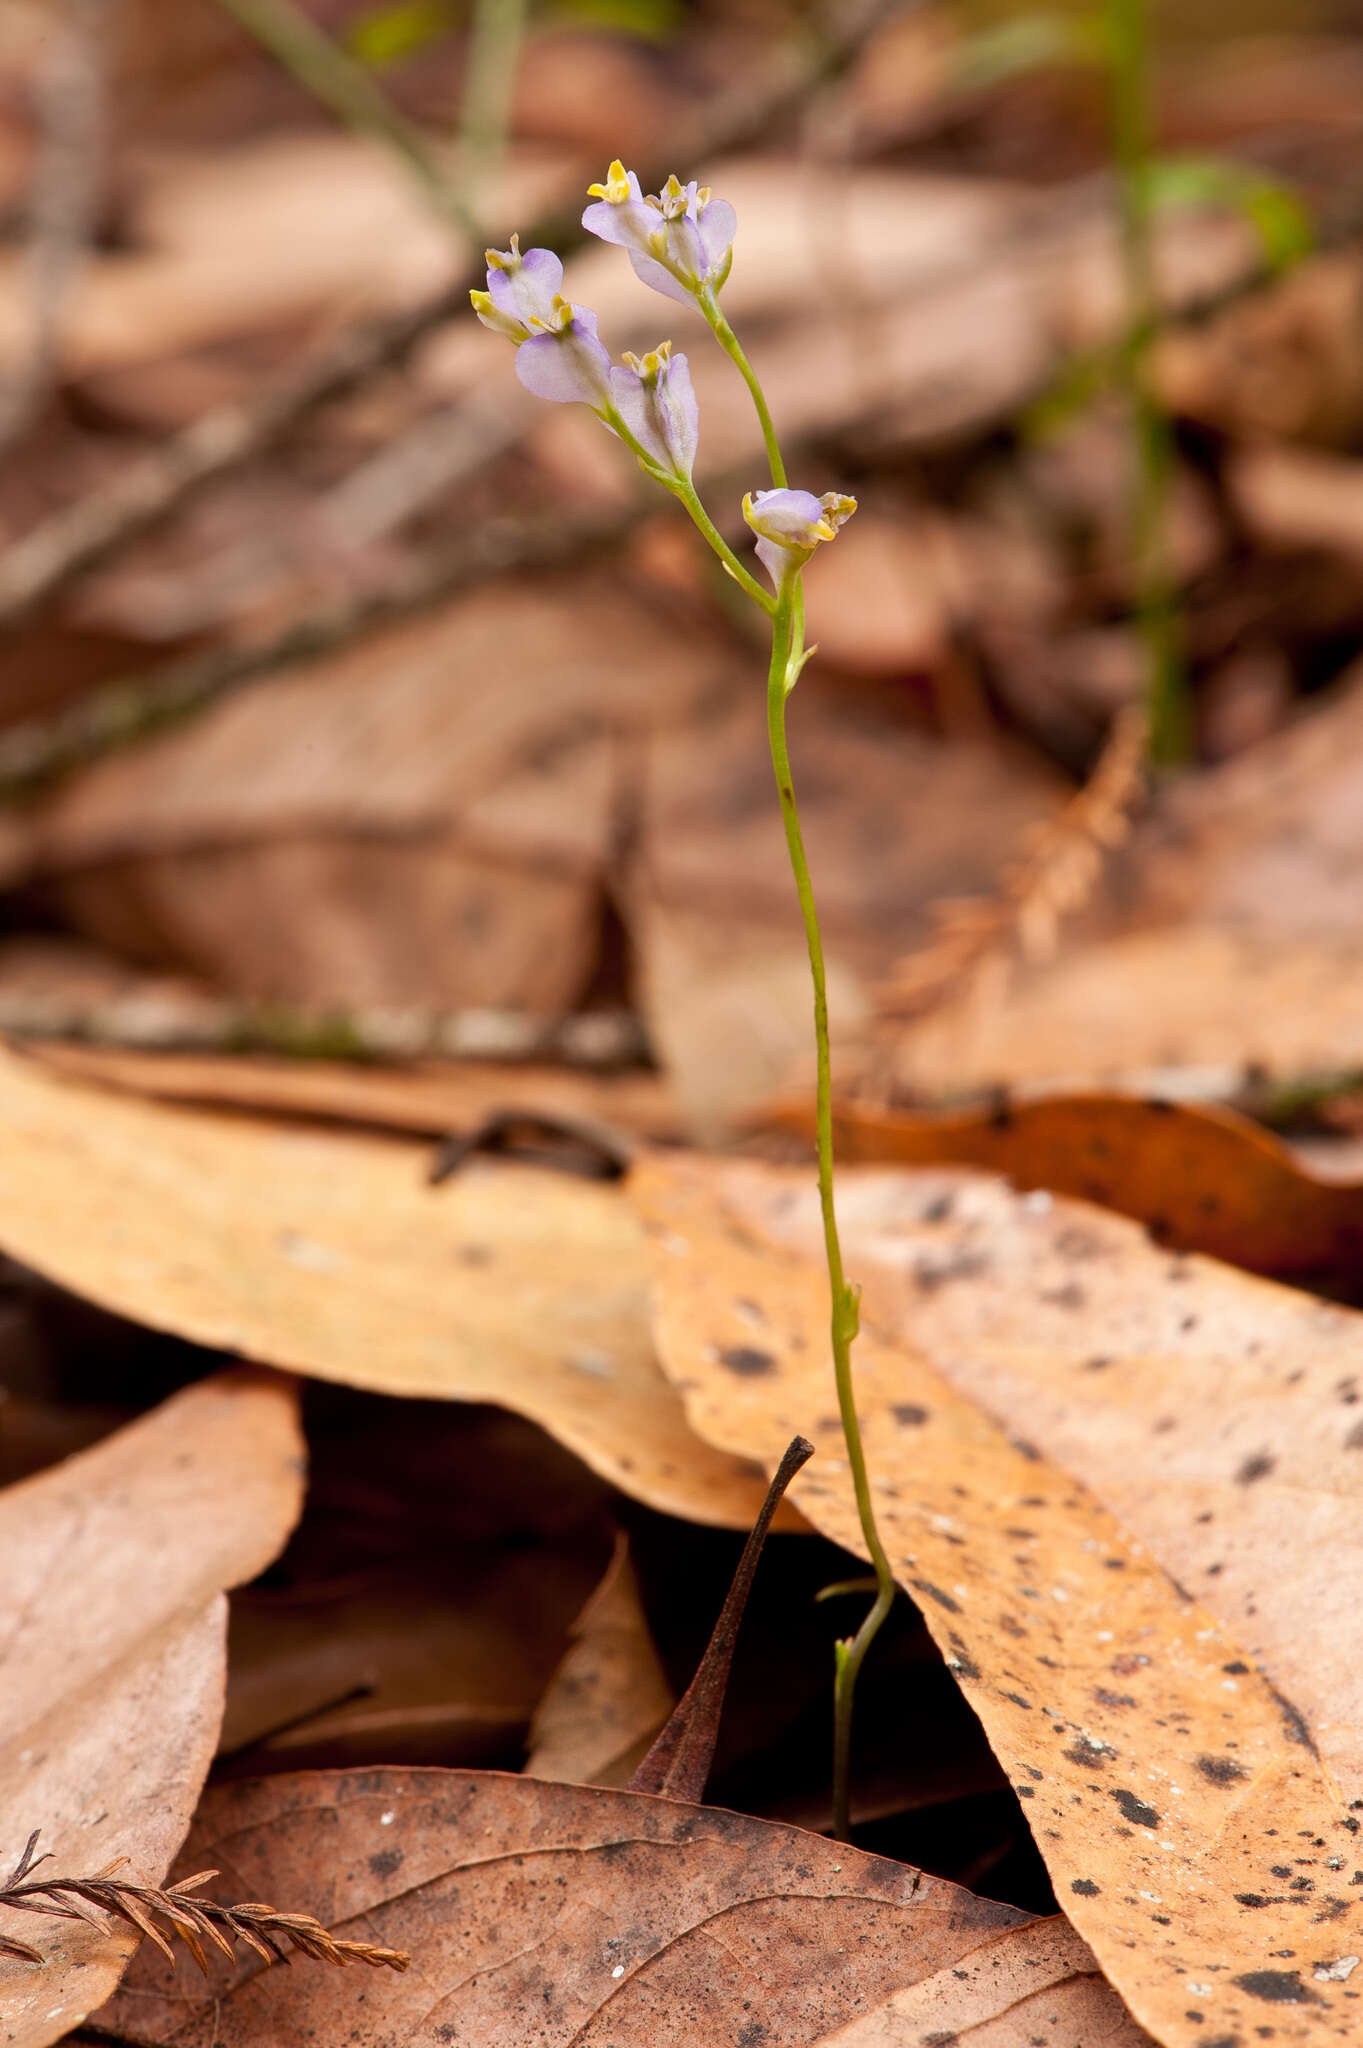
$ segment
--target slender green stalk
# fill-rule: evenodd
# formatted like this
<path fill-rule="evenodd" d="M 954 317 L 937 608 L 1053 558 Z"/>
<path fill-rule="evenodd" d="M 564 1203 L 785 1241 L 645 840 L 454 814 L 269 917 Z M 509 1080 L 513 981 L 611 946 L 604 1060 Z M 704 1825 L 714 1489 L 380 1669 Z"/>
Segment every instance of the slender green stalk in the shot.
<path fill-rule="evenodd" d="M 853 1639 L 838 1645 L 835 1691 L 834 1750 L 834 1832 L 839 1839 L 850 1840 L 850 1747 L 854 1690 L 863 1659 L 893 1603 L 896 1585 L 875 1521 L 852 1379 L 851 1346 L 859 1325 L 858 1293 L 845 1279 L 835 1211 L 830 1048 L 825 971 L 821 933 L 801 829 L 786 741 L 786 701 L 803 661 L 802 596 L 798 571 L 787 577 L 775 608 L 767 703 L 769 743 L 789 855 L 808 945 L 813 994 L 816 1058 L 818 1183 L 831 1297 L 830 1329 L 838 1404 L 862 1532 L 876 1574 L 877 1598 Z"/>
<path fill-rule="evenodd" d="M 727 571 L 751 599 L 770 616 L 776 611 L 776 600 L 761 587 L 718 530 L 690 480 L 661 470 L 630 429 L 618 409 L 608 401 L 599 408 L 599 414 L 636 458 L 646 473 L 677 497 Z"/>
<path fill-rule="evenodd" d="M 1188 758 L 1192 733 L 1169 548 L 1170 502 L 1175 456 L 1169 422 L 1150 381 L 1150 354 L 1159 318 L 1152 237 L 1150 67 L 1145 0 L 1105 0 L 1110 77 L 1111 137 L 1118 178 L 1125 305 L 1123 338 L 1117 359 L 1131 426 L 1133 449 L 1131 528 L 1136 584 L 1136 617 L 1145 654 L 1151 759 L 1166 766 Z"/>
<path fill-rule="evenodd" d="M 510 128 L 513 96 L 527 20 L 528 0 L 475 0 L 471 21 L 466 68 L 459 118 L 460 173 L 467 205 L 474 216 L 482 219 L 488 210 L 484 202 L 499 177 Z"/>
<path fill-rule="evenodd" d="M 725 352 L 735 364 L 746 383 L 759 420 L 773 485 L 784 488 L 788 481 L 783 458 L 775 428 L 761 385 L 734 332 L 719 307 L 714 288 L 707 286 L 697 297 L 697 304 Z"/>
<path fill-rule="evenodd" d="M 291 0 L 218 0 L 225 11 L 264 46 L 309 91 L 352 129 L 375 137 L 403 161 L 436 211 L 475 238 L 478 227 L 464 198 L 420 130 L 407 121 L 369 71 L 323 31 Z"/>

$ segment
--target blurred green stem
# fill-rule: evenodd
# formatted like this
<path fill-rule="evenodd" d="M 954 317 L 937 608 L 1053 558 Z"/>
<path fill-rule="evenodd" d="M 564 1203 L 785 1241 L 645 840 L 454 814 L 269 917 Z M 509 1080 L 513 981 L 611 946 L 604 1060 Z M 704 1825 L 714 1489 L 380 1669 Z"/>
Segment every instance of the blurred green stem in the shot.
<path fill-rule="evenodd" d="M 850 1754 L 854 1691 L 862 1660 L 894 1603 L 895 1581 L 875 1520 L 852 1378 L 851 1347 L 859 1325 L 859 1294 L 845 1279 L 835 1210 L 830 1048 L 825 969 L 820 927 L 805 850 L 786 741 L 786 701 L 805 661 L 802 580 L 798 569 L 785 577 L 773 617 L 773 636 L 767 700 L 769 744 L 789 856 L 806 935 L 812 980 L 817 1074 L 816 1123 L 819 1191 L 831 1301 L 830 1331 L 838 1406 L 862 1533 L 876 1576 L 877 1597 L 855 1636 L 837 1645 L 835 1685 L 833 1803 L 835 1837 L 850 1841 Z"/>
<path fill-rule="evenodd" d="M 528 0 L 474 0 L 459 121 L 460 178 L 468 205 L 475 218 L 487 217 L 487 200 L 500 175 L 510 128 L 513 97 L 527 20 Z"/>
<path fill-rule="evenodd" d="M 1152 229 L 1150 63 L 1146 0 L 1105 0 L 1112 150 L 1118 183 L 1124 287 L 1124 331 L 1118 361 L 1132 437 L 1131 529 L 1137 622 L 1145 657 L 1150 757 L 1159 766 L 1187 760 L 1192 744 L 1192 720 L 1184 670 L 1169 542 L 1174 453 L 1170 424 L 1152 385 L 1150 358 L 1159 316 Z"/>
<path fill-rule="evenodd" d="M 315 97 L 355 131 L 376 138 L 403 162 L 436 212 L 476 240 L 479 230 L 466 198 L 420 130 L 407 121 L 369 70 L 346 52 L 290 0 L 219 0 L 219 5 L 266 49 Z"/>

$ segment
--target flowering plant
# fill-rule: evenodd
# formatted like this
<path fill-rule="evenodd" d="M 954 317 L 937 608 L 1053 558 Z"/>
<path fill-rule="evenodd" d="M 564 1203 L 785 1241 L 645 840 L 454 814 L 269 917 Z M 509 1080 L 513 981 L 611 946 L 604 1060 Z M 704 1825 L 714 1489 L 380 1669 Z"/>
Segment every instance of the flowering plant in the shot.
<path fill-rule="evenodd" d="M 479 320 L 516 344 L 516 373 L 524 388 L 549 401 L 583 403 L 629 448 L 642 470 L 680 500 L 725 569 L 771 622 L 771 649 L 767 696 L 769 741 L 790 860 L 805 927 L 812 976 L 817 1064 L 817 1145 L 820 1195 L 831 1296 L 831 1343 L 840 1414 L 864 1540 L 876 1571 L 876 1600 L 855 1636 L 838 1643 L 835 1692 L 834 1815 L 836 1832 L 846 1839 L 850 1818 L 849 1766 L 852 1699 L 859 1667 L 894 1598 L 894 1581 L 874 1518 L 851 1376 L 851 1347 L 857 1331 L 859 1294 L 844 1278 L 834 1205 L 830 1056 L 822 941 L 786 747 L 786 701 L 812 651 L 804 646 L 803 570 L 818 547 L 832 540 L 857 508 L 855 499 L 831 491 L 820 497 L 790 486 L 776 431 L 758 379 L 720 307 L 719 295 L 729 275 L 737 223 L 734 208 L 702 187 L 670 177 L 659 194 L 643 195 L 638 177 L 616 160 L 602 183 L 590 187 L 582 224 L 592 235 L 625 249 L 640 281 L 674 301 L 695 306 L 744 379 L 756 408 L 770 472 L 770 487 L 748 493 L 742 515 L 756 537 L 755 556 L 770 583 L 769 590 L 726 542 L 702 503 L 693 480 L 700 422 L 687 359 L 664 342 L 641 358 L 628 353 L 615 365 L 598 335 L 596 315 L 562 295 L 563 265 L 555 253 L 545 249 L 488 251 L 487 289 L 470 295 Z"/>

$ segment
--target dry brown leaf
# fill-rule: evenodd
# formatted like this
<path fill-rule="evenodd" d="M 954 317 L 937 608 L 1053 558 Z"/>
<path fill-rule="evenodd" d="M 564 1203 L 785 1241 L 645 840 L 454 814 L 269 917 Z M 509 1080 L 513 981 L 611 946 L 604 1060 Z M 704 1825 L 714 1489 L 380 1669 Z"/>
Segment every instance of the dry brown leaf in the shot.
<path fill-rule="evenodd" d="M 294 1002 L 568 1010 L 592 979 L 607 870 L 614 856 L 624 779 L 621 738 L 687 718 L 704 693 L 732 683 L 733 648 L 689 622 L 686 634 L 660 630 L 657 610 L 619 588 L 617 580 L 579 574 L 569 578 L 496 582 L 438 609 L 364 635 L 336 653 L 268 675 L 181 730 L 102 763 L 28 814 L 12 869 L 46 877 L 74 925 L 134 959 L 191 968 L 222 988 Z"/>
<path fill-rule="evenodd" d="M 890 1342 L 875 1325 L 869 1296 L 856 1356 L 860 1403 L 880 1529 L 888 1550 L 1015 1782 L 1066 1909 L 1132 2011 L 1167 2048 L 1246 2041 L 1270 2021 L 1282 2043 L 1354 2040 L 1356 2015 L 1337 1965 L 1357 1948 L 1356 1822 L 1317 1756 L 1299 1711 L 1243 1658 L 1234 1639 L 1172 1581 L 1085 1488 L 1028 1442 L 1008 1436 L 905 1341 Z M 653 1233 L 660 1349 L 697 1425 L 716 1443 L 773 1461 L 793 1428 L 803 1429 L 823 1451 L 791 1489 L 820 1532 L 864 1554 L 833 1403 L 827 1344 L 827 1273 L 772 1240 L 763 1224 L 800 1212 L 809 1174 L 655 1158 L 638 1172 L 638 1196 Z"/>
<path fill-rule="evenodd" d="M 904 1095 L 927 1101 L 977 1096 L 999 1087 L 1045 1090 L 1159 1086 L 1172 1069 L 1182 1069 L 1180 1091 L 1217 1097 L 1235 1094 L 1249 1078 L 1280 1078 L 1363 1069 L 1363 948 L 1356 939 L 1281 936 L 1193 922 L 1076 944 L 1051 966 L 1021 976 L 997 1003 L 949 1003 L 908 1028 L 893 1044 L 893 1083 Z"/>
<path fill-rule="evenodd" d="M 1171 790 L 1140 823 L 1108 876 L 1108 895 L 1051 966 L 1023 975 L 994 1003 L 955 998 L 896 1037 L 892 1059 L 896 1086 L 927 1099 L 1009 1085 L 1096 1086 L 1174 1066 L 1206 1070 L 1206 1092 L 1225 1090 L 1248 1068 L 1272 1076 L 1363 1067 L 1363 1006 L 1354 876 L 1360 854 L 1363 807 L 1363 689 L 1354 673 L 1328 703 L 1248 753 Z"/>
<path fill-rule="evenodd" d="M 0 1546 L 6 1562 L 0 1594 L 0 1810 L 5 1828 L 0 1860 L 8 1871 L 34 1828 L 65 1873 L 90 1874 L 121 1855 L 137 1880 L 159 1882 L 185 1833 L 216 1745 L 223 1704 L 226 1604 L 222 1589 L 255 1575 L 273 1559 L 299 1512 L 304 1459 L 293 1393 L 283 1381 L 244 1370 L 204 1381 L 94 1448 L 0 1494 Z M 110 1994 L 137 1942 L 129 1929 L 44 1921 L 0 1911 L 0 1932 L 42 1950 L 42 1966 L 0 1961 L 0 2038 L 11 2048 L 39 2048 L 65 2034 Z"/>
<path fill-rule="evenodd" d="M 185 1857 L 221 1869 L 223 1888 L 248 1896 L 270 1884 L 333 1926 L 403 1934 L 415 1957 L 405 1979 L 357 1983 L 352 1974 L 218 1969 L 208 1987 L 143 1965 L 98 2022 L 117 2038 L 194 2048 L 257 2048 L 260 2041 L 351 2041 L 361 2048 L 436 2048 L 455 2041 L 483 2048 L 695 2048 L 728 2040 L 752 2048 L 813 2048 L 867 2007 L 914 1986 L 933 2021 L 1008 2015 L 989 2048 L 1023 2048 L 1060 1990 L 1080 2008 L 1069 2033 L 1045 2031 L 1054 2048 L 1141 2048 L 1144 2039 L 1094 1972 L 1092 1957 L 1056 1929 L 918 1872 L 799 1831 L 727 1812 L 638 1795 L 469 1773 L 379 1771 L 278 1778 L 209 1793 Z"/>
<path fill-rule="evenodd" d="M 909 1342 L 960 1389 L 1082 1479 L 1173 1574 L 1232 1632 L 1292 1703 L 1350 1803 L 1363 1799 L 1363 1683 L 1350 1618 L 1363 1594 L 1358 1502 L 1363 1490 L 1363 1430 L 1353 1413 L 1363 1395 L 1363 1316 L 1198 1258 L 1162 1253 L 1131 1223 L 1074 1201 L 1015 1195 L 997 1181 L 946 1172 L 846 1176 L 840 1203 L 848 1255 L 879 1329 Z M 812 1256 L 820 1240 L 813 1201 L 788 1200 L 789 1184 L 745 1182 L 746 1214 Z"/>
<path fill-rule="evenodd" d="M 552 1172 L 477 1160 L 437 1191 L 424 1185 L 425 1154 L 408 1141 L 270 1125 L 141 1102 L 56 1079 L 8 1055 L 0 1059 L 0 1248 L 76 1293 L 140 1322 L 284 1367 L 388 1393 L 495 1402 L 536 1420 L 596 1471 L 662 1511 L 737 1527 L 750 1526 L 765 1487 L 742 1462 L 717 1455 L 688 1431 L 677 1396 L 657 1368 L 648 1328 L 646 1271 L 640 1228 L 618 1189 Z"/>
<path fill-rule="evenodd" d="M 1159 1246 L 1204 1252 L 1250 1270 L 1277 1276 L 1308 1275 L 1346 1281 L 1356 1276 L 1363 1243 L 1363 1186 L 1341 1174 L 1319 1179 L 1284 1144 L 1250 1119 L 1225 1109 L 1116 1095 L 1074 1095 L 948 1116 L 915 1115 L 848 1100 L 835 1109 L 835 1140 L 840 1161 L 915 1167 L 946 1163 L 978 1167 L 1007 1177 L 1015 1186 L 1077 1196 L 1142 1221 Z M 779 1106 L 763 1121 L 813 1138 L 813 1108 L 802 1102 Z"/>
<path fill-rule="evenodd" d="M 569 1642 L 572 1621 L 599 1580 L 613 1536 L 609 1489 L 535 1426 L 500 1409 L 392 1401 L 376 1396 L 314 1402 L 310 1433 L 311 1476 L 306 1514 L 269 1580 L 234 1595 L 229 1630 L 229 1681 L 221 1744 L 235 1778 L 303 1768 L 355 1768 L 371 1763 L 516 1768 L 533 1711 Z"/>
<path fill-rule="evenodd" d="M 609 1569 L 573 1626 L 573 1640 L 533 1718 L 526 1775 L 542 1780 L 622 1787 L 673 1708 L 674 1696 L 648 1628 L 627 1539 L 620 1534 Z"/>
<path fill-rule="evenodd" d="M 153 1053 L 76 1044 L 40 1043 L 29 1047 L 29 1056 L 54 1072 L 159 1100 L 366 1126 L 433 1137 L 475 1128 L 496 1111 L 521 1110 L 553 1118 L 605 1122 L 641 1136 L 660 1139 L 678 1136 L 678 1119 L 664 1078 L 645 1069 L 596 1074 L 550 1065 L 425 1060 L 393 1066 L 247 1056 Z"/>

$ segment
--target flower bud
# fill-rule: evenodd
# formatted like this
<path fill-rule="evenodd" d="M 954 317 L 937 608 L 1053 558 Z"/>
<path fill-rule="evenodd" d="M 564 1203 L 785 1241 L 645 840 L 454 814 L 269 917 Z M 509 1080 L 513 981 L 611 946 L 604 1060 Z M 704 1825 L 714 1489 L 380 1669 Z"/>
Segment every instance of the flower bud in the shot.
<path fill-rule="evenodd" d="M 757 535 L 756 552 L 779 592 L 787 578 L 806 563 L 818 545 L 832 539 L 857 509 L 856 499 L 830 491 L 819 498 L 806 491 L 782 487 L 747 494 L 743 502 L 743 517 Z"/>

